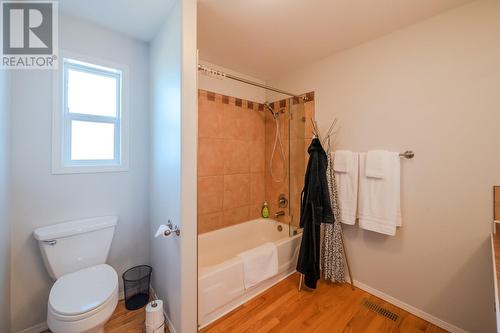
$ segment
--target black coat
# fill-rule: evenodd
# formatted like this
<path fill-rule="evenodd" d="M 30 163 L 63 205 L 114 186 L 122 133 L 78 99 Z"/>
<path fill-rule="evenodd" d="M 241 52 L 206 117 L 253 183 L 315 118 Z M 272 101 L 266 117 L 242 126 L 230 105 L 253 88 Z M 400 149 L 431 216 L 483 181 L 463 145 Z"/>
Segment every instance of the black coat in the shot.
<path fill-rule="evenodd" d="M 297 270 L 304 275 L 304 280 L 307 287 L 315 289 L 317 281 L 320 277 L 320 227 L 321 223 L 334 223 L 335 219 L 331 207 L 326 173 L 328 162 L 327 156 L 319 140 L 315 137 L 312 141 L 308 149 L 309 157 L 301 199 L 300 227 L 303 228 L 303 233 L 297 266 Z"/>

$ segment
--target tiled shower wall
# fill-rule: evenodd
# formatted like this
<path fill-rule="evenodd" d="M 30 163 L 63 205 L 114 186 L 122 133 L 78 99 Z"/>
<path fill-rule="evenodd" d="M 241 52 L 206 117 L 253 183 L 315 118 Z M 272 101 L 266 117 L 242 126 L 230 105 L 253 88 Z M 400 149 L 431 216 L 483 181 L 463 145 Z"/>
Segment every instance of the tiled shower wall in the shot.
<path fill-rule="evenodd" d="M 311 127 L 308 118 L 313 116 L 314 94 L 308 94 L 310 101 L 305 104 L 305 112 L 300 116 L 303 123 L 299 134 L 293 137 L 292 149 L 300 152 L 301 159 L 299 163 L 292 163 L 291 175 L 288 168 L 289 152 L 289 112 L 280 115 L 280 133 L 285 153 L 286 176 L 282 182 L 277 183 L 273 181 L 269 172 L 269 164 L 272 147 L 274 143 L 275 123 L 269 112 L 261 104 L 236 98 L 199 90 L 198 127 L 199 144 L 198 153 L 198 232 L 202 233 L 226 227 L 260 217 L 262 205 L 265 200 L 269 201 L 271 218 L 277 210 L 284 210 L 286 215 L 277 219 L 282 222 L 289 222 L 290 206 L 284 209 L 278 208 L 278 197 L 282 192 L 289 198 L 290 178 L 294 187 L 299 188 L 303 185 L 305 155 L 301 152 L 306 151 L 310 140 Z M 273 168 L 277 176 L 281 176 L 283 163 L 278 149 L 275 154 Z M 292 100 L 284 100 L 273 103 L 274 110 L 288 109 L 288 102 L 298 103 Z M 297 191 L 291 191 L 296 195 L 292 199 L 295 204 L 291 206 L 294 216 L 298 214 L 300 196 L 297 197 Z"/>
<path fill-rule="evenodd" d="M 265 113 L 261 104 L 199 90 L 199 116 L 198 181 L 198 232 L 202 233 L 258 218 L 265 198 Z"/>

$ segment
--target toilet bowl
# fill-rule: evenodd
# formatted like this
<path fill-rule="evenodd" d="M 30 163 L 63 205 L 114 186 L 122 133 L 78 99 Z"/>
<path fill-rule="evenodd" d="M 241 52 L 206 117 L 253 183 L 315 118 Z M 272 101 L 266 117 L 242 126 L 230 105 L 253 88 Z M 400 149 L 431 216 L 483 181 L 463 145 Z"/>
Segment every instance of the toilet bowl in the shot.
<path fill-rule="evenodd" d="M 118 275 L 110 265 L 102 264 L 68 274 L 63 276 L 56 281 L 50 292 L 48 306 L 47 321 L 48 325 L 52 332 L 59 333 L 97 333 L 104 332 L 104 325 L 109 319 L 115 310 L 118 300 Z"/>
<path fill-rule="evenodd" d="M 118 276 L 115 270 L 105 263 L 108 256 L 118 218 L 114 216 L 107 216 L 66 222 L 39 228 L 34 230 L 33 234 L 39 245 L 44 263 L 49 274 L 55 281 L 49 295 L 47 317 L 47 323 L 50 330 L 56 333 L 97 333 L 104 332 L 104 325 L 112 315 L 118 303 Z"/>

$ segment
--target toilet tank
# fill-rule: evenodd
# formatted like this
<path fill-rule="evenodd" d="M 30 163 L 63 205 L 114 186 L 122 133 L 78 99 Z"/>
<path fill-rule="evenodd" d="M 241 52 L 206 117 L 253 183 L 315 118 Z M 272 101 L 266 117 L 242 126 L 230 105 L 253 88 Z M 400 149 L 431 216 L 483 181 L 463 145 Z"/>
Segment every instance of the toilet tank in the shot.
<path fill-rule="evenodd" d="M 109 252 L 114 232 L 118 219 L 116 216 L 101 217 L 72 221 L 39 228 L 33 232 L 35 238 L 38 242 L 45 265 L 51 277 L 57 279 L 63 275 L 106 262 Z"/>

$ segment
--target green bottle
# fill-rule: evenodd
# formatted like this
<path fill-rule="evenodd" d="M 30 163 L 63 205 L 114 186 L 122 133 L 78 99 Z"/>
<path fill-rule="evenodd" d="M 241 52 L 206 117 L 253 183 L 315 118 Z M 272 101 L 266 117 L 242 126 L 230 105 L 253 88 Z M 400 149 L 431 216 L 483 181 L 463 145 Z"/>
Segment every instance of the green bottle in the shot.
<path fill-rule="evenodd" d="M 263 204 L 261 214 L 263 218 L 269 218 L 269 210 L 267 201 L 266 200 Z"/>

